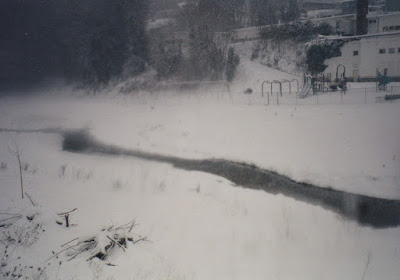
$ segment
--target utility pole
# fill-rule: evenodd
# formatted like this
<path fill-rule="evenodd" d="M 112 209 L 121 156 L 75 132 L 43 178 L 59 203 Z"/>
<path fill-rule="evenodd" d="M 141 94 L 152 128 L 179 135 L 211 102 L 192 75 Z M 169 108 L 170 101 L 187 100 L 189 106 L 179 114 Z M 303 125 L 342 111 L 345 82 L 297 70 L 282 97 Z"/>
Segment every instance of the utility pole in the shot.
<path fill-rule="evenodd" d="M 363 35 L 368 33 L 368 22 L 367 18 L 368 10 L 368 0 L 357 0 L 357 16 L 356 31 L 357 35 Z"/>

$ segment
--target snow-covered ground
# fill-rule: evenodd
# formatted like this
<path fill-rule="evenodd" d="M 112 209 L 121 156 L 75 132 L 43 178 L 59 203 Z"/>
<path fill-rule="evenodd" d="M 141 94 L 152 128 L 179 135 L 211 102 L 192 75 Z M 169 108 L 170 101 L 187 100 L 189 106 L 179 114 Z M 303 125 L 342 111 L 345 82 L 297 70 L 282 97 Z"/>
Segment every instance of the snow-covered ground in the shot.
<path fill-rule="evenodd" d="M 327 186 L 356 193 L 389 198 L 400 198 L 400 148 L 399 103 L 357 104 L 349 105 L 289 106 L 237 105 L 228 103 L 210 104 L 213 99 L 205 97 L 205 104 L 197 104 L 198 99 L 190 93 L 179 93 L 184 96 L 180 104 L 177 96 L 172 103 L 164 105 L 162 99 L 143 99 L 139 105 L 136 98 L 85 98 L 5 99 L 0 106 L 1 114 L 0 127 L 10 129 L 34 129 L 58 127 L 69 129 L 89 128 L 91 134 L 103 142 L 129 148 L 188 158 L 223 158 L 255 164 L 263 168 L 273 170 L 299 181 L 306 181 L 322 186 Z M 197 102 L 191 103 L 189 98 L 195 98 Z"/>
<path fill-rule="evenodd" d="M 234 186 L 225 179 L 205 173 L 179 170 L 168 164 L 129 158 L 75 154 L 62 151 L 60 134 L 0 131 L 0 213 L 40 212 L 32 222 L 40 225 L 44 232 L 35 228 L 21 237 L 22 243 L 7 243 L 7 236 L 19 236 L 34 224 L 23 218 L 8 228 L 0 228 L 0 260 L 8 265 L 0 271 L 27 266 L 22 272 L 30 279 L 44 271 L 38 279 L 148 279 L 400 279 L 400 228 L 374 229 L 350 222 L 327 210 L 286 197 Z M 242 77 L 230 89 L 230 95 L 224 87 L 208 91 L 143 93 L 133 96 L 115 96 L 79 97 L 51 95 L 19 98 L 6 97 L 0 98 L 0 128 L 20 130 L 50 128 L 74 129 L 87 128 L 98 140 L 123 147 L 187 158 L 223 158 L 252 163 L 288 176 L 296 180 L 372 196 L 400 199 L 400 102 L 382 103 L 356 101 L 345 104 L 327 102 L 323 105 L 303 105 L 265 106 L 265 100 L 242 94 L 247 87 L 258 88 L 264 79 L 288 79 L 292 76 L 248 62 L 241 71 Z M 58 259 L 47 260 L 53 253 L 63 249 L 59 246 L 74 238 L 94 235 L 104 227 L 125 224 L 134 218 L 140 223 L 133 231 L 149 238 L 150 242 L 139 242 L 124 252 L 120 250 L 107 261 L 118 266 L 108 266 L 98 260 L 86 261 L 87 256 L 80 256 L 70 261 L 61 253 Z M 15 142 L 22 150 L 24 184 L 27 192 L 40 207 L 31 207 L 28 199 L 20 200 L 19 171 L 16 158 L 7 151 Z M 71 223 L 78 224 L 67 229 L 54 223 L 55 214 L 77 208 L 71 216 Z M 11 244 L 4 255 L 6 243 Z M 343 98 L 350 98 L 350 92 Z"/>

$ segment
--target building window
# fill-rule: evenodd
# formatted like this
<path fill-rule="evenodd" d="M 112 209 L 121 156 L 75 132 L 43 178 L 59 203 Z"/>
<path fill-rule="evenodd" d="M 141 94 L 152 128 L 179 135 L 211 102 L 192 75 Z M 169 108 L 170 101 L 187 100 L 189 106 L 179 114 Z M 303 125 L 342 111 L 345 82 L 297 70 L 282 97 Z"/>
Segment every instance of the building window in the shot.
<path fill-rule="evenodd" d="M 398 53 L 400 53 L 400 48 L 398 48 Z"/>
<path fill-rule="evenodd" d="M 387 32 L 388 31 L 388 27 L 383 27 L 383 32 Z"/>
<path fill-rule="evenodd" d="M 396 26 L 395 25 L 395 30 L 400 30 L 400 25 Z"/>
<path fill-rule="evenodd" d="M 394 26 L 390 26 L 389 29 L 389 31 L 391 31 L 395 29 L 395 27 Z"/>
<path fill-rule="evenodd" d="M 357 51 L 353 51 L 353 56 L 358 56 L 359 52 Z"/>
<path fill-rule="evenodd" d="M 385 54 L 386 53 L 386 49 L 379 49 L 379 54 Z"/>
<path fill-rule="evenodd" d="M 389 48 L 388 52 L 391 53 L 395 53 L 395 48 Z"/>

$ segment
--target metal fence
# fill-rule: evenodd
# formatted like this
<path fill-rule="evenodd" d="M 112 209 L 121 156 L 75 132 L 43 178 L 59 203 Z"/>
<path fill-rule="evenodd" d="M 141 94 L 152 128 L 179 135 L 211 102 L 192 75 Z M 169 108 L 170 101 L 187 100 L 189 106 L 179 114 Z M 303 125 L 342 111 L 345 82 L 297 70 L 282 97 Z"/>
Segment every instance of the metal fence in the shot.
<path fill-rule="evenodd" d="M 285 91 L 280 94 L 279 92 L 261 91 L 246 92 L 240 91 L 229 90 L 225 87 L 193 90 L 164 90 L 135 96 L 139 104 L 169 104 L 173 105 L 194 104 L 224 104 L 247 105 L 277 106 L 280 105 L 320 105 L 363 104 L 373 104 L 381 102 L 386 102 L 385 96 L 396 94 L 400 94 L 400 86 L 388 87 L 387 91 L 377 91 L 375 87 L 361 88 L 350 88 L 345 92 L 339 90 L 335 91 L 310 93 L 306 97 L 301 98 L 296 90 L 291 92 Z"/>
<path fill-rule="evenodd" d="M 339 91 L 317 92 L 308 94 L 306 97 L 301 98 L 298 93 L 294 92 L 264 92 L 264 96 L 261 92 L 255 92 L 245 98 L 240 98 L 236 97 L 238 103 L 261 104 L 268 106 L 285 105 L 320 105 L 363 104 L 373 104 L 385 101 L 385 96 L 396 94 L 400 94 L 400 86 L 395 86 L 388 88 L 388 91 L 377 91 L 376 88 L 368 87 L 370 88 L 352 88 L 345 91 Z"/>

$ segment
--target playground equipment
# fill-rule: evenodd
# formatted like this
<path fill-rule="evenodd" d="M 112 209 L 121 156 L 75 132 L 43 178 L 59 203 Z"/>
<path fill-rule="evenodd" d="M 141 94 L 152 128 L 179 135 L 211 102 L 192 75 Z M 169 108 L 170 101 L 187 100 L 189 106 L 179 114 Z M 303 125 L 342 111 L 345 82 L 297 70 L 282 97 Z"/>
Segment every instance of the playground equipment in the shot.
<path fill-rule="evenodd" d="M 388 76 L 387 75 L 387 69 L 386 67 L 383 71 L 383 75 L 377 68 L 377 78 L 376 76 L 377 82 L 377 90 L 386 91 L 387 87 L 387 85 L 391 82 L 391 78 Z"/>
<path fill-rule="evenodd" d="M 344 65 L 340 64 L 337 66 L 336 73 L 336 82 L 339 82 L 339 80 L 345 77 L 346 77 L 346 69 Z M 343 72 L 342 73 L 340 77 L 339 75 L 339 68 L 341 67 L 343 68 Z"/>
<path fill-rule="evenodd" d="M 312 85 L 311 80 L 307 80 L 307 81 L 304 85 L 301 92 L 300 91 L 299 97 L 301 98 L 305 98 L 310 92 L 312 88 Z"/>
<path fill-rule="evenodd" d="M 299 95 L 300 98 L 304 98 L 308 96 L 312 90 L 314 94 L 314 92 L 315 78 L 314 78 L 310 76 L 304 76 L 303 81 L 303 87 Z"/>
<path fill-rule="evenodd" d="M 347 80 L 344 76 L 340 79 L 339 80 L 339 75 L 337 71 L 337 74 L 338 78 L 336 78 L 333 82 L 332 80 L 330 76 L 331 75 L 324 75 L 326 74 L 311 76 L 304 76 L 304 85 L 302 90 L 300 94 L 299 95 L 300 98 L 304 98 L 310 94 L 312 91 L 312 94 L 316 94 L 321 93 L 332 91 L 336 91 L 338 87 L 342 89 L 346 88 L 346 84 Z M 343 76 L 345 72 L 344 70 L 343 74 Z"/>
<path fill-rule="evenodd" d="M 283 84 L 287 83 L 289 86 L 289 94 L 293 93 L 292 92 L 292 87 L 291 83 L 294 82 L 296 82 L 297 87 L 296 98 L 299 93 L 299 81 L 296 79 L 289 80 L 285 79 L 284 79 L 280 81 L 279 80 L 267 81 L 269 80 L 264 81 L 263 80 L 261 92 L 264 99 L 264 84 L 270 84 L 271 88 L 270 93 L 273 94 L 273 84 L 279 84 L 279 95 L 277 92 L 277 104 L 279 104 L 279 96 L 283 97 L 281 96 L 283 95 L 282 88 L 282 84 Z M 269 94 L 267 94 L 267 105 L 271 104 L 270 103 Z"/>
<path fill-rule="evenodd" d="M 281 84 L 288 83 L 289 87 L 289 93 L 290 95 L 292 91 L 291 90 L 291 84 L 292 82 L 296 82 L 297 88 L 297 92 L 296 92 L 298 95 L 299 91 L 299 81 L 296 79 L 289 80 L 285 79 L 284 78 L 281 82 Z M 281 95 L 282 97 L 282 92 Z"/>
<path fill-rule="evenodd" d="M 281 97 L 282 95 L 282 83 L 279 81 L 273 80 L 275 81 L 264 81 L 262 84 L 262 96 L 264 99 L 264 84 L 270 84 L 271 86 L 271 96 L 273 92 L 273 84 L 279 84 L 279 92 Z M 268 93 L 267 95 L 267 105 L 271 104 L 270 103 L 270 98 Z M 277 104 L 279 104 L 279 96 L 277 93 Z"/>

